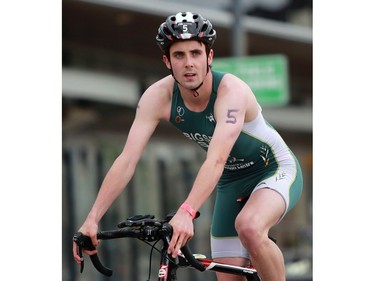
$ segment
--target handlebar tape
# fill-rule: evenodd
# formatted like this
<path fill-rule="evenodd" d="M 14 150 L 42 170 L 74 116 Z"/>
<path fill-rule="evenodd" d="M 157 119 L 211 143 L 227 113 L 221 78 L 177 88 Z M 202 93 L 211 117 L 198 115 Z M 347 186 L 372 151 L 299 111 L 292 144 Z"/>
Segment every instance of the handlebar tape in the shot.
<path fill-rule="evenodd" d="M 77 244 L 80 248 L 83 248 L 91 251 L 96 249 L 95 248 L 93 244 L 90 238 L 91 237 L 85 236 L 83 233 L 79 232 L 74 235 L 73 239 Z M 94 255 L 90 255 L 91 262 L 92 262 L 94 266 L 99 272 L 108 277 L 112 275 L 112 271 L 111 269 L 104 266 L 101 262 L 97 254 L 92 254 Z M 83 267 L 82 266 L 81 273 L 83 269 Z"/>
<path fill-rule="evenodd" d="M 206 270 L 206 268 L 201 262 L 196 259 L 195 258 L 191 252 L 191 251 L 187 244 L 180 249 L 184 255 L 189 264 L 198 270 L 202 272 Z M 173 229 L 171 225 L 167 223 L 166 222 L 163 226 L 164 234 L 165 232 L 166 237 L 171 236 L 173 232 Z M 199 217 L 200 213 L 198 211 L 196 217 Z"/>
<path fill-rule="evenodd" d="M 195 258 L 191 252 L 188 246 L 186 244 L 185 246 L 181 248 L 181 251 L 184 255 L 187 260 L 193 267 L 202 272 L 206 270 L 206 268 L 201 262 L 196 259 Z"/>
<path fill-rule="evenodd" d="M 97 254 L 93 254 L 95 255 L 91 255 L 90 258 L 94 266 L 99 272 L 108 277 L 112 275 L 112 271 L 111 269 L 104 266 L 101 262 Z"/>

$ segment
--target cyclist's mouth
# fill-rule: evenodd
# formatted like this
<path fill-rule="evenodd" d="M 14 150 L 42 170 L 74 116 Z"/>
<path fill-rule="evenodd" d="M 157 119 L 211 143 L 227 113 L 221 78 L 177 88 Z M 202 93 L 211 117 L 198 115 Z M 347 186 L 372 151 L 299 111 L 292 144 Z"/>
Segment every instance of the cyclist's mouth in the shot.
<path fill-rule="evenodd" d="M 196 76 L 196 74 L 192 73 L 186 73 L 183 75 L 187 78 L 192 78 Z"/>

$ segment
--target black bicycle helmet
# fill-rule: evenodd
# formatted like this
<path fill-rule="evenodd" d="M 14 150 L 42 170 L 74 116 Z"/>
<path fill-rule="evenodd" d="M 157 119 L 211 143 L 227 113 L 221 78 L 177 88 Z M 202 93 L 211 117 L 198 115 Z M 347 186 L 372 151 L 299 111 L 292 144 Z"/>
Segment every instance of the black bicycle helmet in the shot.
<path fill-rule="evenodd" d="M 200 14 L 196 14 L 189 12 L 181 12 L 174 15 L 172 15 L 167 18 L 165 22 L 161 24 L 158 30 L 158 33 L 156 37 L 156 41 L 161 50 L 166 54 L 171 44 L 177 41 L 187 40 L 194 39 L 203 42 L 209 50 L 211 48 L 216 38 L 216 32 L 213 27 L 209 20 L 203 18 Z"/>

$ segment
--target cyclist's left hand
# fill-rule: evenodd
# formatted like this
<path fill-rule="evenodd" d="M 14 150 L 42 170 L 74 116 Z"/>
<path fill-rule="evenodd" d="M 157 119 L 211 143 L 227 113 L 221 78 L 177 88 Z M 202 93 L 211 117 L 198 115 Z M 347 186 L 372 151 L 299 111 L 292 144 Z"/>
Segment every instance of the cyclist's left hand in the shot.
<path fill-rule="evenodd" d="M 180 249 L 193 237 L 194 233 L 194 228 L 192 218 L 190 214 L 183 209 L 179 209 L 169 223 L 173 228 L 173 235 L 168 249 L 168 253 L 173 255 L 171 256 L 175 258 L 178 254 Z"/>

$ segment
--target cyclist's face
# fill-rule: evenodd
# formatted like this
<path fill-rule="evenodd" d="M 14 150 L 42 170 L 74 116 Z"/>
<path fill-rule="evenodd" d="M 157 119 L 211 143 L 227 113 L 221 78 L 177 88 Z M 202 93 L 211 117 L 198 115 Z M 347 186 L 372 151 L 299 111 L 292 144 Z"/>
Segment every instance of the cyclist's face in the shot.
<path fill-rule="evenodd" d="M 173 70 L 173 73 L 177 81 L 182 84 L 183 87 L 190 89 L 194 89 L 202 82 L 206 75 L 207 69 L 207 63 L 211 65 L 213 53 L 211 49 L 209 56 L 207 57 L 205 45 L 202 43 L 195 40 L 190 41 L 176 42 L 171 46 L 170 51 L 170 61 L 164 56 L 164 60 L 168 68 Z"/>

